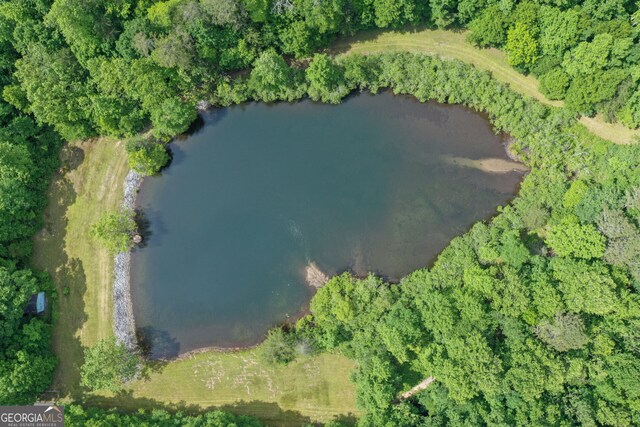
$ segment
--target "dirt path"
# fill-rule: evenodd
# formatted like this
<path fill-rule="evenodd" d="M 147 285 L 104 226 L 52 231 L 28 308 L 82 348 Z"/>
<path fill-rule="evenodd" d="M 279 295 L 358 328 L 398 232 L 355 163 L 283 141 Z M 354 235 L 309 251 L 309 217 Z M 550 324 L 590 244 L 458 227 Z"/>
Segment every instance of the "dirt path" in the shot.
<path fill-rule="evenodd" d="M 504 52 L 494 48 L 484 49 L 478 49 L 466 41 L 468 32 L 458 32 L 443 30 L 414 29 L 403 31 L 387 31 L 375 30 L 362 32 L 353 37 L 340 40 L 330 49 L 330 53 L 337 55 L 355 53 L 366 54 L 399 51 L 404 51 L 433 54 L 446 59 L 455 59 L 472 64 L 477 67 L 491 72 L 496 79 L 511 86 L 515 90 L 523 94 L 530 96 L 547 105 L 561 107 L 564 102 L 548 100 L 538 89 L 538 80 L 531 76 L 526 76 L 513 69 L 508 63 Z M 631 130 L 620 124 L 607 123 L 600 117 L 583 117 L 579 120 L 589 131 L 602 138 L 620 144 L 636 143 L 640 141 L 640 130 Z"/>
<path fill-rule="evenodd" d="M 400 397 L 401 400 L 405 400 L 410 398 L 417 393 L 421 391 L 426 389 L 435 379 L 434 377 L 428 377 L 417 385 L 412 388 L 408 391 L 401 394 Z"/>

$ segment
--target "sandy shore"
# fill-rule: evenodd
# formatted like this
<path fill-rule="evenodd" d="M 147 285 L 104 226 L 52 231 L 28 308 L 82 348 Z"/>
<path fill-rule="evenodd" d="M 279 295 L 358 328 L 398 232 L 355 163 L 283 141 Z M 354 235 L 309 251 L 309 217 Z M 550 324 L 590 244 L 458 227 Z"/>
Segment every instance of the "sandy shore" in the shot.
<path fill-rule="evenodd" d="M 477 169 L 489 173 L 502 174 L 514 171 L 521 172 L 527 172 L 529 169 L 524 164 L 509 160 L 498 158 L 472 159 L 459 157 L 446 156 L 444 159 L 447 163 L 463 167 L 467 167 Z"/>

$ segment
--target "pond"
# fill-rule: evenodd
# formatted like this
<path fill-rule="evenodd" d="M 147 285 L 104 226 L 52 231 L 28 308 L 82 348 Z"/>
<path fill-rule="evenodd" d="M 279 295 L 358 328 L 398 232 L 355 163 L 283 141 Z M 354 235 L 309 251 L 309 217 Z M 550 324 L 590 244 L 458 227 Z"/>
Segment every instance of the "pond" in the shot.
<path fill-rule="evenodd" d="M 495 135 L 485 117 L 462 107 L 419 102 L 412 98 L 384 93 L 354 95 L 335 107 L 306 101 L 290 104 L 249 104 L 211 112 L 204 115 L 204 125 L 190 136 L 172 144 L 173 162 L 161 175 L 145 179 L 136 202 L 147 218 L 149 231 L 145 247 L 133 251 L 131 279 L 135 320 L 154 357 L 171 357 L 197 348 L 250 346 L 259 342 L 269 327 L 304 314 L 314 290 L 305 281 L 305 267 L 312 263 L 329 276 L 347 270 L 362 276 L 372 271 L 391 281 L 431 263 L 452 238 L 465 232 L 476 221 L 490 216 L 513 197 L 523 174 L 505 154 L 502 137 Z"/>

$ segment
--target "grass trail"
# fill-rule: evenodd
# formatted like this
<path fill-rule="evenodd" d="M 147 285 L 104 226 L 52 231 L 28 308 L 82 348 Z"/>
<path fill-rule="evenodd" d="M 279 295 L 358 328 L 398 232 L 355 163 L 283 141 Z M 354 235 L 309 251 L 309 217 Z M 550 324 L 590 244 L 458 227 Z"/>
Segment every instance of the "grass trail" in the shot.
<path fill-rule="evenodd" d="M 538 89 L 538 80 L 532 76 L 526 76 L 513 69 L 508 63 L 504 52 L 494 48 L 482 49 L 477 48 L 466 41 L 467 31 L 458 32 L 447 30 L 416 29 L 401 31 L 388 31 L 374 30 L 362 32 L 353 37 L 339 40 L 329 51 L 336 55 L 354 53 L 365 54 L 398 51 L 420 52 L 439 56 L 446 59 L 455 59 L 470 63 L 479 68 L 490 71 L 497 80 L 510 85 L 514 90 L 534 98 L 545 104 L 561 108 L 564 102 L 548 100 Z M 602 138 L 620 144 L 628 144 L 640 141 L 640 131 L 629 129 L 620 124 L 607 123 L 600 117 L 583 117 L 579 120 L 589 131 Z"/>

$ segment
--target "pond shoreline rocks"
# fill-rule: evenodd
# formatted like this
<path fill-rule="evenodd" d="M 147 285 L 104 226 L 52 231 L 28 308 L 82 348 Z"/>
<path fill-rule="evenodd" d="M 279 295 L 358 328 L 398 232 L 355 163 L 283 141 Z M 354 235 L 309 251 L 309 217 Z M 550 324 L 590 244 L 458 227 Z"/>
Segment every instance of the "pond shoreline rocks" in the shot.
<path fill-rule="evenodd" d="M 136 351 L 138 347 L 135 330 L 135 325 L 130 287 L 130 273 L 131 253 L 129 251 L 119 253 L 115 256 L 114 263 L 114 332 L 117 342 L 124 344 L 129 351 Z M 126 177 L 124 183 L 124 195 L 121 207 L 122 211 L 129 210 L 133 210 L 135 206 L 136 196 L 142 181 L 142 176 L 133 170 L 131 170 Z"/>

